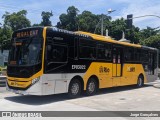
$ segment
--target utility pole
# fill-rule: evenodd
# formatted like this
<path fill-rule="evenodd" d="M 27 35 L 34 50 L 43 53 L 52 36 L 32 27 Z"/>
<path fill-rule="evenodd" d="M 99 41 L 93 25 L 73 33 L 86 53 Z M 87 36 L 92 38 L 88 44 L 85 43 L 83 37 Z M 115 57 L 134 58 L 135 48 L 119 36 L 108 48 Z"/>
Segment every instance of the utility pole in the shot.
<path fill-rule="evenodd" d="M 102 13 L 101 16 L 101 34 L 103 37 L 103 33 L 104 23 L 104 15 Z M 113 12 L 117 10 L 115 10 L 109 9 L 107 14 L 106 15 L 107 16 Z"/>
<path fill-rule="evenodd" d="M 95 33 L 99 23 L 101 22 L 101 34 L 103 37 L 103 33 L 104 23 L 104 14 L 101 14 L 101 19 L 96 26 L 96 27 L 94 31 L 94 33 Z M 107 14 L 106 15 L 106 16 L 110 14 L 115 11 L 117 10 L 115 10 L 109 9 Z"/>
<path fill-rule="evenodd" d="M 104 22 L 103 17 L 103 13 L 101 16 L 101 34 L 103 37 L 103 31 L 104 25 L 103 27 Z"/>

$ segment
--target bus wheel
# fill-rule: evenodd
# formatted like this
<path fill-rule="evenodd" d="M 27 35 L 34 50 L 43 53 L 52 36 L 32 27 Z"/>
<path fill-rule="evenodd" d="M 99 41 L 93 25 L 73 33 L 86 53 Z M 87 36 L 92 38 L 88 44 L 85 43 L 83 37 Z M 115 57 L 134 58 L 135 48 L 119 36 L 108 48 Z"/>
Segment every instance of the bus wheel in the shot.
<path fill-rule="evenodd" d="M 90 78 L 88 81 L 86 90 L 86 94 L 89 96 L 93 95 L 97 92 L 98 88 L 97 82 L 94 78 Z"/>
<path fill-rule="evenodd" d="M 81 92 L 81 84 L 79 80 L 77 79 L 73 79 L 70 84 L 69 87 L 68 94 L 70 98 L 76 98 L 80 96 Z"/>
<path fill-rule="evenodd" d="M 139 88 L 143 86 L 144 84 L 144 80 L 142 75 L 141 74 L 138 78 L 137 83 L 137 87 Z"/>

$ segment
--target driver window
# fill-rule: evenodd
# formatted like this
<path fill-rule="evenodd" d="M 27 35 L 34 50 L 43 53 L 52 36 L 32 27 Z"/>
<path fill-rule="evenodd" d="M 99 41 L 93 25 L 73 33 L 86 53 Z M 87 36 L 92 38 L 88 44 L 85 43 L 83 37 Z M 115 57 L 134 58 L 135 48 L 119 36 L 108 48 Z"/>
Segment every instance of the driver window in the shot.
<path fill-rule="evenodd" d="M 47 58 L 48 64 L 53 63 L 60 63 L 67 62 L 67 53 L 68 55 L 67 50 L 67 46 L 63 45 L 57 45 L 53 44 L 55 45 L 47 45 Z"/>

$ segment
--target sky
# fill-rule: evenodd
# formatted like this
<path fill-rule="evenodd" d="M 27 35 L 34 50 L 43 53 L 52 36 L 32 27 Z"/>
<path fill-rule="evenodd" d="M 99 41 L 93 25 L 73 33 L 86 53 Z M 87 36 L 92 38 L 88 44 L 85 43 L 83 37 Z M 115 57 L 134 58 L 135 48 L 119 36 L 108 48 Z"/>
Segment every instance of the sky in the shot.
<path fill-rule="evenodd" d="M 0 23 L 3 23 L 2 15 L 6 12 L 5 11 L 12 13 L 24 9 L 28 11 L 27 17 L 31 22 L 31 24 L 38 23 L 40 23 L 42 19 L 41 16 L 41 12 L 44 11 L 52 11 L 53 13 L 53 17 L 51 18 L 52 24 L 54 27 L 56 25 L 59 20 L 59 15 L 63 14 L 61 13 L 66 13 L 67 8 L 70 6 L 75 6 L 79 11 L 78 15 L 79 14 L 86 10 L 90 11 L 95 14 L 107 14 L 108 9 L 117 10 L 109 15 L 114 19 L 112 20 L 123 17 L 126 19 L 127 15 L 129 14 L 133 14 L 133 17 L 141 16 L 146 15 L 155 15 L 160 16 L 160 0 L 0 0 Z M 133 25 L 134 25 L 142 29 L 146 28 L 148 26 L 154 28 L 159 27 L 160 25 L 160 18 L 156 17 L 143 17 L 141 18 L 133 19 Z"/>

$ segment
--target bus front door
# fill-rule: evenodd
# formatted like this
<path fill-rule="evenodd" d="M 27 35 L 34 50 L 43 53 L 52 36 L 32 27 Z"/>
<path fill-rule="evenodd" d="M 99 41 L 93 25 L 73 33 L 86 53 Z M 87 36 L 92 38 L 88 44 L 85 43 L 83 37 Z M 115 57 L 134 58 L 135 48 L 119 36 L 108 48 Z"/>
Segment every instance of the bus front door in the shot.
<path fill-rule="evenodd" d="M 123 49 L 120 47 L 113 47 L 113 52 L 112 63 L 113 61 L 112 68 L 112 73 L 113 83 L 112 81 L 113 86 L 119 86 L 120 85 L 120 81 L 122 74 L 122 57 Z"/>

